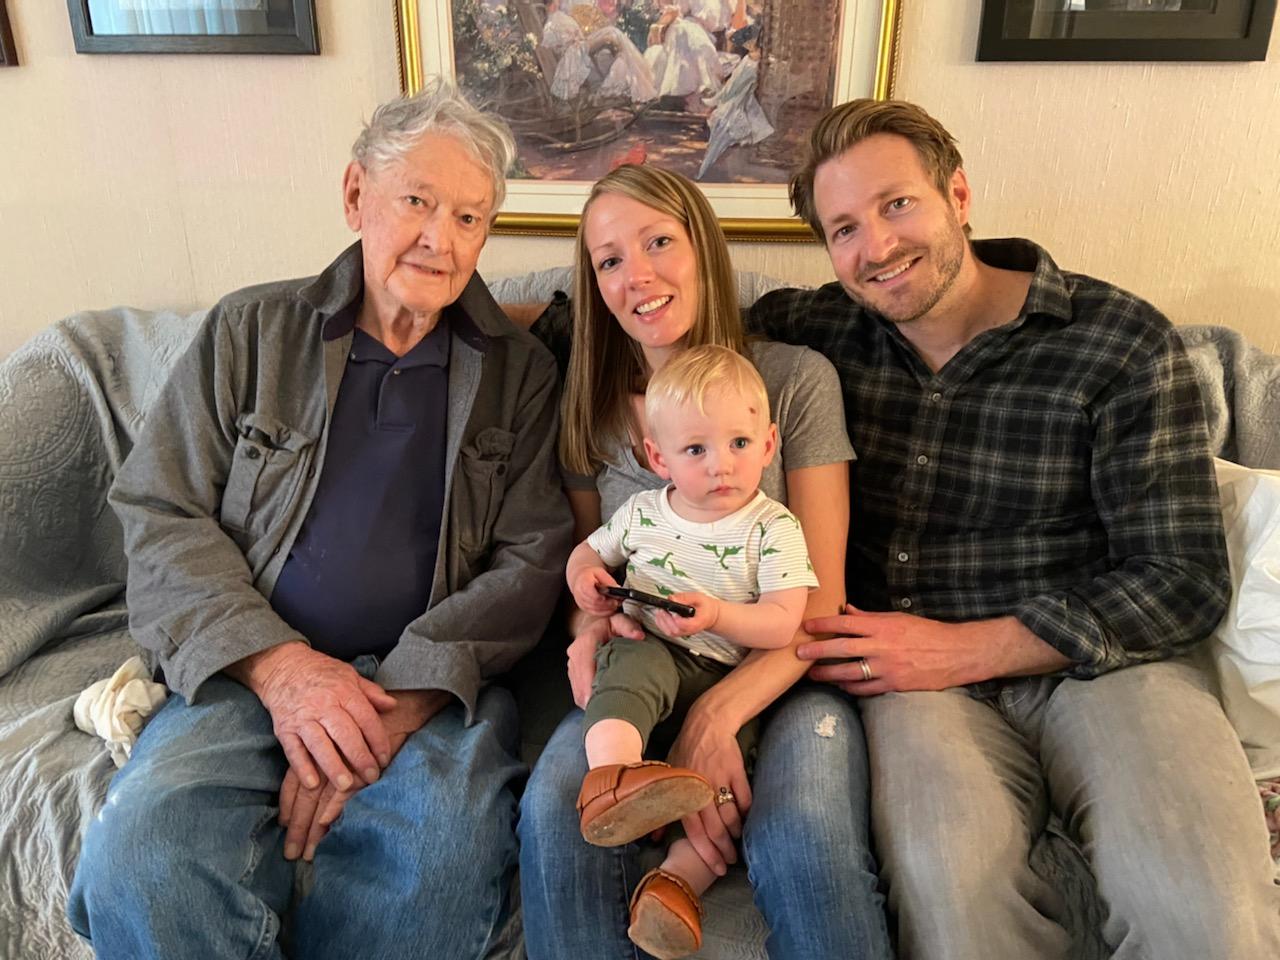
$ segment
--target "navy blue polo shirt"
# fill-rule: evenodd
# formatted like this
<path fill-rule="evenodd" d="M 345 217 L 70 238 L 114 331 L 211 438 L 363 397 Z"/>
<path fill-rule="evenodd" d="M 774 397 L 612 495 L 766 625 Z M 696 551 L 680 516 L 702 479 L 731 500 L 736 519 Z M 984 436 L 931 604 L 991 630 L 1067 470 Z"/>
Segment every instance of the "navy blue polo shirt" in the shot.
<path fill-rule="evenodd" d="M 271 603 L 276 612 L 319 651 L 347 661 L 364 654 L 386 655 L 397 643 L 405 627 L 427 609 L 436 561 L 444 502 L 450 325 L 447 310 L 434 329 L 403 357 L 398 357 L 377 340 L 357 328 L 334 405 L 322 472 L 312 504 L 273 591 Z"/>

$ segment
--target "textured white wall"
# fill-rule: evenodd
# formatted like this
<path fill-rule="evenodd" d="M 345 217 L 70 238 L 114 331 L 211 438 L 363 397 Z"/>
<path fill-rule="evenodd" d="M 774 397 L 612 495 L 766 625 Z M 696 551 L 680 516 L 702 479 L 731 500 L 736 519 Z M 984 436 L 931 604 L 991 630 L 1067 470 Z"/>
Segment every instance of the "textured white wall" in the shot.
<path fill-rule="evenodd" d="M 1267 61 L 1260 63 L 1096 63 L 975 64 L 980 0 L 905 0 L 903 67 L 897 95 L 923 103 L 958 137 L 976 195 L 973 215 L 978 236 L 1025 235 L 1045 245 L 1062 267 L 1108 279 L 1147 298 L 1178 323 L 1210 322 L 1233 326 L 1266 350 L 1280 350 L 1280 29 L 1274 29 Z"/>
<path fill-rule="evenodd" d="M 0 356 L 58 317 L 78 309 L 123 304 L 193 308 L 247 283 L 315 272 L 349 238 L 340 215 L 338 179 L 359 119 L 397 89 L 390 3 L 319 2 L 322 53 L 320 57 L 87 56 L 74 53 L 65 5 L 51 0 L 7 0 L 23 66 L 0 74 Z M 1280 29 L 1263 64 L 978 64 L 973 62 L 980 0 L 906 0 L 900 95 L 923 103 L 958 135 L 976 195 L 974 215 L 979 235 L 1025 235 L 1044 243 L 1063 267 L 1103 276 L 1152 300 L 1176 321 L 1230 324 L 1266 350 L 1280 349 Z M 736 244 L 737 266 L 813 284 L 830 278 L 824 253 L 810 244 Z M 481 270 L 493 277 L 567 262 L 572 248 L 566 239 L 494 237 L 481 260 Z"/>
<path fill-rule="evenodd" d="M 398 91 L 391 4 L 326 0 L 317 3 L 322 56 L 82 55 L 74 51 L 66 3 L 49 0 L 7 0 L 21 65 L 0 71 L 0 357 L 38 330 L 74 310 L 121 305 L 186 308 L 208 305 L 225 293 L 250 283 L 314 273 L 351 239 L 341 214 L 340 179 L 351 141 L 374 104 Z"/>

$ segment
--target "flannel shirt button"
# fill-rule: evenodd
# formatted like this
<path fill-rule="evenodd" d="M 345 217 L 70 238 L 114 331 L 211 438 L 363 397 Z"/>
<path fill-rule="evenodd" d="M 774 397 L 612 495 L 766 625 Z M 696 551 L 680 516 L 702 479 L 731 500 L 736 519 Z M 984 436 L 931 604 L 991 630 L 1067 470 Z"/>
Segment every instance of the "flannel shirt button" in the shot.
<path fill-rule="evenodd" d="M 905 552 L 899 552 L 897 555 L 897 561 L 906 563 L 910 558 L 909 553 Z"/>
<path fill-rule="evenodd" d="M 399 376 L 402 372 L 400 368 L 394 368 L 391 373 L 395 376 Z"/>
<path fill-rule="evenodd" d="M 900 599 L 900 606 L 904 609 L 909 609 L 912 605 L 912 600 L 908 597 Z"/>
<path fill-rule="evenodd" d="M 943 396 L 941 392 L 934 392 L 930 398 L 932 402 L 936 403 L 941 401 Z"/>
<path fill-rule="evenodd" d="M 927 465 L 930 459 L 925 455 L 921 454 L 916 459 L 917 464 L 922 465 Z"/>

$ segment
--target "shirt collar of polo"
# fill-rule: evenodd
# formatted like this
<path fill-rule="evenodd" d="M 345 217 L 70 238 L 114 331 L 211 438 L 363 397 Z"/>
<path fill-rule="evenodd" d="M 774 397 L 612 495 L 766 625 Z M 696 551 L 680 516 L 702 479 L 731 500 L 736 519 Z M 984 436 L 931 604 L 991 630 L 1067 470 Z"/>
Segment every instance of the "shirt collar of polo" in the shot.
<path fill-rule="evenodd" d="M 398 357 L 382 343 L 364 331 L 356 328 L 350 350 L 350 359 L 357 362 L 374 361 L 402 369 L 426 366 L 444 367 L 448 365 L 452 307 L 446 309 L 437 325 L 402 357 Z"/>
<path fill-rule="evenodd" d="M 330 341 L 348 335 L 354 327 L 357 311 L 353 309 L 363 292 L 363 261 L 361 241 L 356 241 L 299 293 L 302 299 L 327 318 L 322 329 L 323 340 Z M 450 312 L 452 332 L 470 346 L 483 353 L 487 350 L 490 339 L 510 332 L 512 328 L 477 271 L 472 276 Z"/>

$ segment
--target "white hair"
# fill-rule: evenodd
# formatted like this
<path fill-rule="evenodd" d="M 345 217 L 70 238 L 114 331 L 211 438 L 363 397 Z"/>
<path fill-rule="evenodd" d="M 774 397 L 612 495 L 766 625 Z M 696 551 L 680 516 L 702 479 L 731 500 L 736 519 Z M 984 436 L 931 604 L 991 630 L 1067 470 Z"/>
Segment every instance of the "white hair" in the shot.
<path fill-rule="evenodd" d="M 515 142 L 507 124 L 498 116 L 478 110 L 467 101 L 451 82 L 435 77 L 427 79 L 422 90 L 411 96 L 403 96 L 379 105 L 352 146 L 352 158 L 367 170 L 401 159 L 416 147 L 422 138 L 429 133 L 447 134 L 461 142 L 490 173 L 494 195 L 493 212 L 495 216 L 505 197 L 505 177 L 516 156 Z"/>

